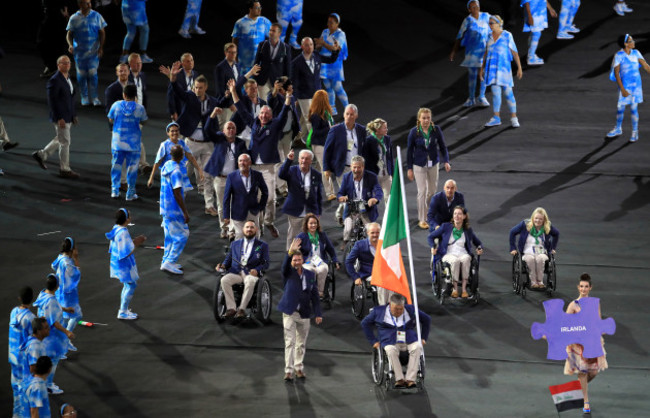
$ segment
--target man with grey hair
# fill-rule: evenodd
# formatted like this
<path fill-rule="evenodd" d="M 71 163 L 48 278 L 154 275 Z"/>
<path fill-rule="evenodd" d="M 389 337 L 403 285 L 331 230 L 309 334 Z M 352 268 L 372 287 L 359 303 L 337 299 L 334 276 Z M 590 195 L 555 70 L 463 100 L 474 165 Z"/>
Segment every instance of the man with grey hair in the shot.
<path fill-rule="evenodd" d="M 261 173 L 251 169 L 251 157 L 244 153 L 239 155 L 238 160 L 238 165 L 239 169 L 228 174 L 226 178 L 223 201 L 223 215 L 224 225 L 229 225 L 232 218 L 235 235 L 235 239 L 240 239 L 244 236 L 243 229 L 246 222 L 251 220 L 256 222 L 266 205 L 268 197 L 268 188 Z M 259 228 L 257 232 L 259 238 Z"/>
<path fill-rule="evenodd" d="M 334 178 L 335 176 L 340 187 L 342 184 L 342 176 L 350 171 L 353 157 L 360 154 L 363 147 L 366 134 L 365 127 L 357 123 L 358 113 L 357 107 L 353 104 L 349 104 L 345 109 L 344 114 L 344 122 L 336 125 L 331 128 L 327 136 L 324 147 L 322 164 L 324 172 L 325 182 L 325 190 L 328 200 L 332 200 L 336 198 L 334 190 Z M 336 213 L 337 220 L 342 224 L 342 218 L 343 208 L 341 204 Z"/>
<path fill-rule="evenodd" d="M 430 327 L 430 316 L 418 309 L 420 321 L 422 341 L 418 341 L 418 336 L 416 326 L 415 309 L 413 305 L 405 304 L 405 297 L 399 294 L 393 294 L 390 298 L 390 304 L 376 307 L 364 318 L 361 324 L 367 339 L 374 349 L 383 348 L 389 360 L 390 367 L 395 373 L 395 388 L 410 388 L 416 386 L 417 373 L 423 346 L 428 338 Z M 409 360 L 405 377 L 399 359 L 399 351 L 409 351 Z M 374 334 L 376 327 L 378 331 L 378 336 Z"/>
<path fill-rule="evenodd" d="M 364 224 L 377 221 L 378 215 L 377 205 L 383 197 L 383 192 L 378 181 L 377 175 L 369 171 L 365 170 L 365 160 L 359 155 L 351 158 L 351 172 L 344 174 L 342 183 L 338 193 L 338 199 L 340 203 L 351 202 L 346 205 L 343 215 L 345 219 L 344 224 L 343 240 L 346 242 L 350 239 L 350 235 L 356 216 L 360 216 Z M 350 214 L 350 203 L 357 206 L 358 214 Z"/>
<path fill-rule="evenodd" d="M 429 232 L 431 232 L 439 227 L 444 223 L 452 221 L 453 210 L 455 207 L 460 206 L 465 207 L 464 195 L 457 191 L 457 187 L 456 182 L 452 179 L 448 179 L 444 185 L 444 190 L 435 194 L 431 199 L 427 216 L 427 222 L 429 225 Z"/>
<path fill-rule="evenodd" d="M 295 154 L 293 149 L 289 152 L 286 159 L 279 172 L 279 178 L 287 182 L 288 190 L 288 195 L 284 203 L 282 210 L 288 216 L 288 229 L 286 247 L 288 251 L 292 241 L 300 231 L 303 219 L 307 213 L 312 213 L 319 217 L 322 212 L 322 176 L 317 170 L 312 169 L 313 153 L 309 150 L 304 149 L 299 152 L 298 165 L 292 166 Z"/>

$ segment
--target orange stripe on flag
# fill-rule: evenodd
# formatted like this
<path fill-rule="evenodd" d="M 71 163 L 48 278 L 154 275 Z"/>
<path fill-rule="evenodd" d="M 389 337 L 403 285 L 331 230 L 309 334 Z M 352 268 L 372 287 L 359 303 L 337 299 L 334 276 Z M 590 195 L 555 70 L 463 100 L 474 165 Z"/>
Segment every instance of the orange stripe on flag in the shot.
<path fill-rule="evenodd" d="M 378 242 L 373 267 L 371 279 L 371 284 L 403 295 L 407 300 L 408 305 L 412 303 L 408 281 L 402 258 L 401 250 L 398 243 L 395 245 L 382 250 L 383 242 L 381 238 Z M 398 258 L 400 275 L 398 276 L 388 263 L 388 259 L 387 261 L 383 254 L 392 251 L 396 251 L 391 255 Z"/>

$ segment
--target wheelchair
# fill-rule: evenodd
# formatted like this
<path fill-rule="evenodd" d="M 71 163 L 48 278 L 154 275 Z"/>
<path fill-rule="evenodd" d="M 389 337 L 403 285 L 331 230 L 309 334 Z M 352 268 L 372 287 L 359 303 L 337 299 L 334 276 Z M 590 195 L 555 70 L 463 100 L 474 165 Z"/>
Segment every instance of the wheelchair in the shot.
<path fill-rule="evenodd" d="M 250 313 L 248 317 L 253 317 L 260 322 L 264 324 L 271 323 L 270 318 L 272 310 L 272 293 L 270 281 L 264 277 L 264 273 L 261 271 L 248 307 Z M 226 319 L 225 314 L 227 310 L 224 291 L 221 286 L 221 281 L 226 273 L 224 272 L 217 279 L 213 295 L 213 311 L 214 317 L 217 322 L 221 323 Z M 244 283 L 239 283 L 232 286 L 234 296 L 237 306 L 241 301 L 244 289 Z"/>
<path fill-rule="evenodd" d="M 512 285 L 514 293 L 521 295 L 522 298 L 525 297 L 528 289 L 532 290 L 529 276 L 530 272 L 527 264 L 523 259 L 521 253 L 517 252 L 513 257 L 512 266 Z M 545 288 L 535 289 L 536 290 L 546 291 L 547 295 L 551 297 L 553 292 L 557 290 L 556 265 L 555 260 L 555 254 L 552 252 L 548 254 L 547 253 L 548 259 L 545 263 L 543 281 Z"/>
<path fill-rule="evenodd" d="M 441 260 L 443 258 L 437 255 L 432 255 L 430 265 L 432 280 L 432 288 L 434 296 L 438 299 L 440 305 L 444 304 L 445 299 L 449 299 L 453 290 L 453 279 L 450 264 Z M 458 300 L 466 300 L 475 305 L 480 301 L 479 282 L 479 272 L 480 256 L 471 254 L 470 272 L 467 285 L 469 297 L 465 299 L 459 297 Z"/>
<path fill-rule="evenodd" d="M 370 284 L 371 278 L 369 277 L 363 280 L 363 285 L 355 285 L 353 280 L 350 293 L 351 301 L 351 307 L 353 315 L 359 320 L 364 318 L 372 307 L 379 305 L 378 300 L 378 295 L 376 286 Z"/>
<path fill-rule="evenodd" d="M 326 310 L 327 309 L 331 309 L 332 304 L 335 298 L 336 288 L 336 275 L 335 271 L 336 269 L 336 265 L 331 258 L 328 262 L 328 272 L 325 283 L 322 302 Z"/>
<path fill-rule="evenodd" d="M 380 347 L 373 349 L 372 362 L 372 374 L 374 383 L 378 386 L 384 385 L 385 389 L 388 391 L 396 389 L 395 386 L 395 376 L 393 368 L 383 347 Z M 424 387 L 425 367 L 425 359 L 423 355 L 421 355 L 416 380 L 416 387 L 418 391 L 422 391 Z M 409 355 L 408 351 L 400 351 L 399 356 L 400 363 L 399 367 L 402 367 L 405 375 L 408 363 Z M 398 388 L 401 389 L 408 389 L 406 388 Z"/>
<path fill-rule="evenodd" d="M 366 202 L 363 200 L 356 200 L 347 202 L 349 209 L 349 216 L 356 216 L 351 230 L 349 239 L 345 247 L 343 260 L 345 260 L 352 249 L 356 242 L 367 238 L 365 226 L 362 219 L 359 215 L 366 212 L 365 206 Z"/>

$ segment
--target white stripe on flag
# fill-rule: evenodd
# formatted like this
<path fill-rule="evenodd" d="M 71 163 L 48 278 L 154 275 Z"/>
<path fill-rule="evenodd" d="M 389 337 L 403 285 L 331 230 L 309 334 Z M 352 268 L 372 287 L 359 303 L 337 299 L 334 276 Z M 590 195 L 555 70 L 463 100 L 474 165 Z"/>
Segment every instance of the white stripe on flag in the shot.
<path fill-rule="evenodd" d="M 579 399 L 583 399 L 583 394 L 581 390 L 573 390 L 569 391 L 558 393 L 552 396 L 554 403 L 557 404 L 567 401 L 569 401 Z"/>

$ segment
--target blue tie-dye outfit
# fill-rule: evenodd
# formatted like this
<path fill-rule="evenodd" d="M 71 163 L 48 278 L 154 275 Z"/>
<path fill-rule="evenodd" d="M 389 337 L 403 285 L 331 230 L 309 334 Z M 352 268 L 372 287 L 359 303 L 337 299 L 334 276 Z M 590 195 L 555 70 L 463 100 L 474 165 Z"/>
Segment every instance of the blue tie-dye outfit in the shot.
<path fill-rule="evenodd" d="M 112 153 L 111 182 L 111 189 L 112 195 L 119 195 L 120 181 L 122 164 L 126 164 L 127 168 L 127 177 L 128 189 L 126 195 L 127 199 L 132 198 L 135 194 L 135 189 L 136 185 L 141 148 L 141 134 L 140 123 L 147 120 L 147 116 L 144 107 L 134 101 L 121 100 L 114 103 L 111 107 L 108 114 L 108 118 L 113 120 L 113 125 L 111 149 Z"/>
<path fill-rule="evenodd" d="M 620 130 L 623 123 L 625 106 L 630 104 L 632 127 L 632 131 L 638 133 L 638 123 L 639 119 L 638 108 L 638 104 L 643 102 L 643 94 L 640 70 L 641 65 L 639 61 L 644 59 L 641 53 L 636 49 L 631 50 L 629 56 L 623 48 L 615 54 L 612 62 L 609 79 L 616 82 L 615 69 L 619 65 L 619 75 L 624 88 L 630 93 L 627 97 L 624 97 L 619 89 L 617 108 L 617 116 L 616 129 Z"/>
<path fill-rule="evenodd" d="M 281 39 L 284 41 L 289 23 L 292 27 L 292 32 L 290 36 L 290 44 L 295 47 L 298 44 L 297 39 L 298 33 L 303 23 L 302 15 L 303 5 L 303 0 L 278 0 L 276 7 L 276 18 L 278 22 L 282 27 Z"/>
<path fill-rule="evenodd" d="M 252 68 L 258 44 L 267 38 L 271 25 L 270 20 L 260 15 L 255 21 L 246 15 L 238 20 L 235 24 L 231 36 L 238 39 L 238 55 L 240 67 L 240 74 L 245 74 Z"/>
<path fill-rule="evenodd" d="M 26 385 L 25 396 L 28 406 L 28 411 L 32 408 L 38 408 L 39 418 L 51 418 L 51 414 L 48 393 L 45 381 L 41 378 L 37 376 L 30 376 L 30 378 Z M 28 414 L 27 416 L 32 416 Z"/>
<path fill-rule="evenodd" d="M 160 144 L 155 161 L 161 168 L 166 162 L 171 160 L 171 148 L 175 145 L 180 145 L 184 151 L 184 156 L 180 163 L 181 172 L 184 174 L 183 178 L 184 182 L 183 187 L 185 192 L 193 189 L 187 174 L 187 170 L 188 160 L 186 156 L 188 154 L 193 154 L 186 144 L 184 140 L 180 140 L 175 144 L 170 138 Z"/>
<path fill-rule="evenodd" d="M 146 51 L 147 49 L 149 37 L 149 29 L 148 20 L 146 12 L 146 0 L 122 0 L 122 19 L 128 29 L 123 42 L 123 50 L 128 51 L 130 48 L 135 37 L 137 28 L 140 28 L 139 46 L 141 51 Z"/>
<path fill-rule="evenodd" d="M 570 30 L 572 29 L 575 16 L 580 5 L 580 0 L 562 0 L 561 6 L 561 10 L 559 16 L 559 21 L 558 34 L 562 33 L 566 34 Z"/>
<path fill-rule="evenodd" d="M 81 318 L 83 314 L 79 303 L 78 288 L 81 274 L 79 269 L 75 264 L 72 258 L 64 254 L 60 254 L 51 265 L 58 279 L 59 287 L 56 292 L 56 297 L 59 303 L 62 307 L 75 309 L 74 313 L 63 312 L 63 321 L 60 323 L 70 331 L 73 331 L 77 323 Z"/>
<path fill-rule="evenodd" d="M 530 62 L 536 59 L 540 59 L 536 56 L 536 52 L 540 37 L 543 30 L 548 27 L 547 8 L 547 0 L 521 0 L 521 7 L 524 8 L 526 3 L 530 3 L 530 10 L 534 23 L 531 27 L 528 23 L 527 13 L 524 13 L 524 21 L 523 32 L 531 32 L 528 43 L 528 61 Z"/>
<path fill-rule="evenodd" d="M 328 28 L 321 33 L 321 38 L 328 44 L 333 46 L 335 40 L 341 48 L 336 61 L 331 64 L 322 63 L 320 73 L 323 84 L 328 94 L 330 106 L 332 107 L 334 116 L 337 114 L 335 103 L 337 97 L 345 108 L 349 103 L 347 94 L 341 83 L 345 80 L 343 66 L 343 61 L 347 59 L 348 55 L 348 46 L 345 33 L 339 28 L 331 34 Z M 325 48 L 321 48 L 319 54 L 324 57 L 330 57 L 333 53 Z"/>
<path fill-rule="evenodd" d="M 198 24 L 202 2 L 202 0 L 188 0 L 187 5 L 186 11 L 183 22 L 181 27 L 181 31 L 187 32 L 191 29 L 196 29 L 198 26 Z"/>
<path fill-rule="evenodd" d="M 504 29 L 499 38 L 495 41 L 491 35 L 488 39 L 487 46 L 487 53 L 485 65 L 485 75 L 484 77 L 486 86 L 492 86 L 493 100 L 493 108 L 495 113 L 499 113 L 501 105 L 501 92 L 504 91 L 511 113 L 516 113 L 516 103 L 512 89 L 514 85 L 512 73 L 512 63 L 513 58 L 512 51 L 517 52 L 517 49 L 511 33 Z"/>
<path fill-rule="evenodd" d="M 475 19 L 471 14 L 466 17 L 462 23 L 456 38 L 461 40 L 459 44 L 465 48 L 465 58 L 460 65 L 468 68 L 469 99 L 473 99 L 475 95 L 478 76 L 485 52 L 488 38 L 492 31 L 489 26 L 489 14 L 484 12 L 479 12 L 479 18 Z M 485 96 L 486 85 L 485 81 L 481 81 L 479 89 L 479 99 Z"/>
<path fill-rule="evenodd" d="M 180 189 L 183 199 L 185 195 L 184 186 L 187 175 L 183 173 L 180 164 L 172 160 L 165 163 L 161 169 L 160 210 L 160 214 L 163 218 L 161 226 L 164 228 L 164 251 L 162 264 L 167 263 L 176 264 L 187 242 L 189 235 L 189 228 L 185 220 L 182 210 L 175 198 L 174 193 L 174 189 Z"/>
<path fill-rule="evenodd" d="M 98 93 L 97 88 L 98 82 L 97 69 L 99 65 L 99 60 L 98 51 L 100 46 L 99 35 L 100 30 L 106 27 L 106 23 L 101 15 L 92 9 L 86 17 L 80 12 L 76 12 L 70 18 L 66 30 L 72 32 L 73 36 L 74 57 L 78 82 L 80 89 L 82 98 L 87 100 L 90 93 L 90 98 L 94 99 L 98 98 Z"/>
<path fill-rule="evenodd" d="M 58 363 L 61 358 L 67 351 L 69 343 L 68 337 L 62 332 L 54 327 L 55 322 L 61 324 L 63 317 L 63 312 L 61 306 L 57 300 L 55 295 L 49 294 L 44 290 L 42 290 L 33 305 L 38 308 L 38 316 L 46 319 L 50 329 L 50 335 L 43 340 L 47 354 L 53 362 L 52 370 L 47 379 L 48 385 L 53 383 L 53 380 Z"/>
<path fill-rule="evenodd" d="M 135 246 L 126 227 L 115 224 L 111 231 L 105 234 L 106 238 L 111 241 L 109 248 L 110 258 L 110 277 L 120 280 L 123 284 L 123 289 L 121 297 L 121 302 L 120 311 L 127 311 L 139 278 L 135 258 L 133 253 Z"/>
<path fill-rule="evenodd" d="M 8 345 L 9 363 L 11 367 L 11 384 L 13 392 L 13 416 L 29 416 L 29 412 L 25 410 L 25 403 L 21 398 L 21 394 L 24 390 L 23 384 L 24 374 L 24 357 L 25 353 L 20 348 L 25 344 L 32 332 L 31 322 L 36 316 L 28 309 L 16 307 L 10 313 Z"/>

